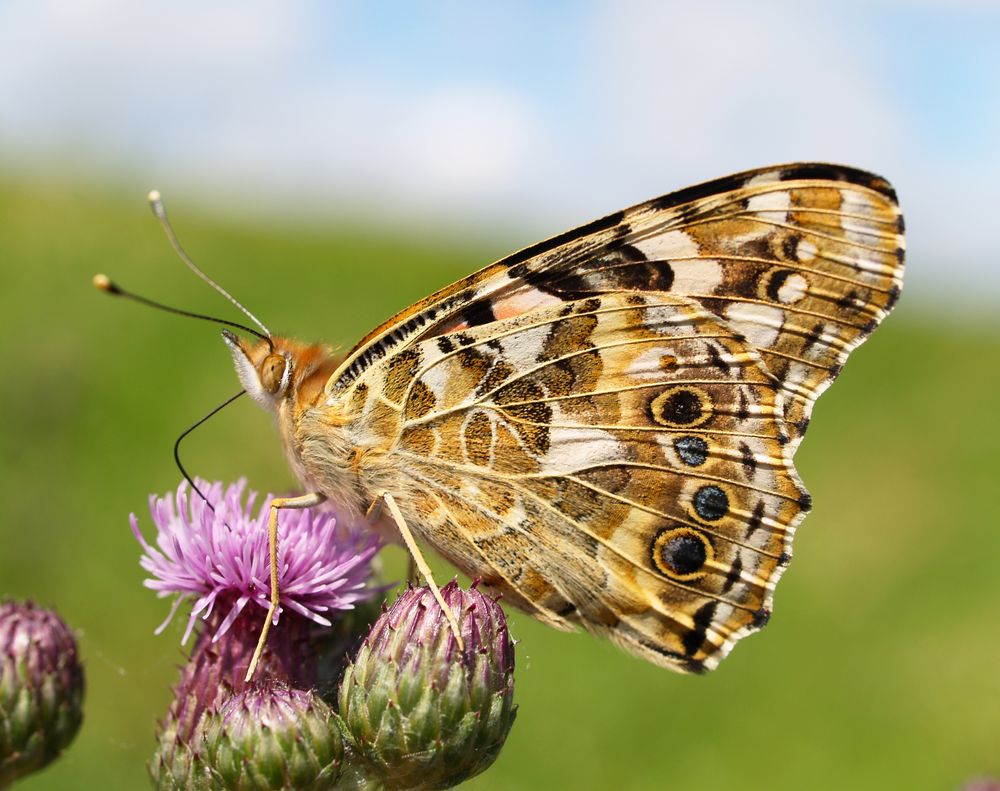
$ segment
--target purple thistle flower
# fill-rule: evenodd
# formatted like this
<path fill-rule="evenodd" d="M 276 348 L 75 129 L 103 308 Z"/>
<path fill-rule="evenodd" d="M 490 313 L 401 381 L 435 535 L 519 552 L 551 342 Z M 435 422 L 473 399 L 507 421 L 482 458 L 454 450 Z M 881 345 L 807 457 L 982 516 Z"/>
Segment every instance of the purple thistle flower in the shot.
<path fill-rule="evenodd" d="M 230 607 L 213 635 L 213 642 L 222 637 L 251 602 L 266 611 L 269 605 L 270 586 L 268 523 L 271 494 L 253 514 L 257 493 L 251 490 L 244 503 L 245 479 L 223 489 L 222 483 L 196 482 L 214 507 L 214 512 L 198 494 L 190 495 L 186 481 L 181 483 L 174 495 L 150 496 L 150 512 L 158 531 L 154 547 L 142 536 L 134 513 L 129 516 L 132 530 L 144 551 L 139 564 L 152 576 L 143 583 L 161 596 L 178 595 L 166 619 L 155 632 L 161 633 L 186 598 L 196 597 L 182 642 L 187 642 L 197 618 L 209 619 L 216 607 Z M 338 610 L 348 610 L 382 590 L 368 585 L 372 572 L 370 561 L 381 545 L 373 531 L 345 529 L 330 512 L 311 510 L 283 510 L 278 518 L 280 607 L 326 627 L 332 623 L 326 614 Z"/>

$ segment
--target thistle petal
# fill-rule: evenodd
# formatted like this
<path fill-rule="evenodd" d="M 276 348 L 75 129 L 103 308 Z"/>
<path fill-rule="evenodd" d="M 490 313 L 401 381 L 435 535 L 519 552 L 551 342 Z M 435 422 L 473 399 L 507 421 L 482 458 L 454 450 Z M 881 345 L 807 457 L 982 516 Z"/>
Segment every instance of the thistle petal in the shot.
<path fill-rule="evenodd" d="M 198 480 L 198 485 L 212 504 L 214 511 L 200 497 L 191 496 L 184 481 L 173 494 L 150 498 L 150 514 L 158 532 L 154 542 L 146 541 L 133 514 L 129 525 L 143 551 L 139 565 L 152 576 L 143 583 L 165 597 L 175 593 L 194 601 L 183 642 L 187 641 L 198 618 L 208 619 L 220 598 L 236 601 L 227 618 L 215 621 L 220 637 L 248 603 L 265 610 L 269 604 L 268 532 L 267 521 L 272 495 L 267 496 L 256 511 L 257 492 L 246 492 L 245 480 L 228 486 Z M 346 529 L 330 512 L 306 510 L 282 511 L 279 520 L 279 577 L 281 608 L 322 625 L 331 624 L 330 613 L 351 608 L 382 591 L 370 585 L 373 558 L 380 546 L 377 536 L 370 531 Z M 179 607 L 176 599 L 165 624 Z"/>

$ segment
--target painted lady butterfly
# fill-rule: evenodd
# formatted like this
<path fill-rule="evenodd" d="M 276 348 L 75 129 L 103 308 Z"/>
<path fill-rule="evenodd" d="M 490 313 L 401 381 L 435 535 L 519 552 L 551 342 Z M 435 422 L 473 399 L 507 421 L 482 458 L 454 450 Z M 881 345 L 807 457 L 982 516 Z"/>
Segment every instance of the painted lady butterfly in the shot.
<path fill-rule="evenodd" d="M 380 502 L 389 507 L 383 525 L 398 529 L 433 587 L 414 535 L 468 574 L 503 592 L 506 600 L 555 628 L 584 627 L 659 665 L 690 673 L 713 669 L 740 638 L 764 625 L 770 614 L 774 586 L 790 559 L 793 533 L 811 502 L 791 463 L 817 396 L 831 384 L 849 355 L 891 310 L 901 291 L 904 252 L 903 223 L 891 185 L 871 173 L 827 164 L 789 164 L 737 174 L 642 203 L 525 249 L 445 288 L 387 320 L 340 360 L 328 348 L 269 336 L 251 342 L 225 332 L 244 389 L 275 414 L 291 465 L 312 495 L 278 502 L 270 520 L 274 540 L 278 507 L 306 507 L 327 498 L 358 515 Z M 272 600 L 279 582 L 272 569 Z"/>

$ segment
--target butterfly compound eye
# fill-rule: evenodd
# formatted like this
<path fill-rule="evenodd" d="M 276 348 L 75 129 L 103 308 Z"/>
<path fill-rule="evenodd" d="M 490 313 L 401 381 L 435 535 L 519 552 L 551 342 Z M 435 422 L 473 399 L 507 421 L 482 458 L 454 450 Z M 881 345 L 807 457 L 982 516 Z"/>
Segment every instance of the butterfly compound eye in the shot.
<path fill-rule="evenodd" d="M 277 393 L 283 384 L 287 363 L 286 359 L 283 355 L 277 354 L 270 354 L 264 359 L 260 369 L 260 377 L 261 383 L 265 390 L 272 395 Z"/>

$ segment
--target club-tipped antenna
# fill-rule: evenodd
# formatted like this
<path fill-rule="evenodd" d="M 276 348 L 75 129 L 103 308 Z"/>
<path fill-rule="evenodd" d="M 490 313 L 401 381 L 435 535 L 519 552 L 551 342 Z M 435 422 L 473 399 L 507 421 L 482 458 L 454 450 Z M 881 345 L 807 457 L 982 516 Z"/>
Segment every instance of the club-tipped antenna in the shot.
<path fill-rule="evenodd" d="M 201 498 L 214 514 L 215 508 L 211 502 L 200 489 L 188 473 L 181 461 L 179 451 L 181 443 L 188 435 L 220 411 L 243 395 L 247 391 L 241 390 L 211 411 L 180 434 L 175 442 L 173 451 L 175 463 L 185 479 L 191 487 Z"/>
<path fill-rule="evenodd" d="M 262 330 L 265 335 L 270 337 L 271 333 L 262 322 L 227 291 L 211 278 L 196 265 L 181 245 L 170 223 L 159 190 L 153 190 L 148 193 L 147 199 L 152 209 L 175 252 L 190 270 L 228 300 Z"/>
<path fill-rule="evenodd" d="M 163 304 L 126 290 L 121 287 L 104 274 L 95 274 L 92 280 L 93 285 L 98 289 L 113 296 L 122 297 L 153 308 L 178 315 L 207 321 L 231 327 L 255 336 L 267 342 L 273 351 L 274 346 L 270 337 L 248 326 L 204 314 L 195 313 Z"/>

